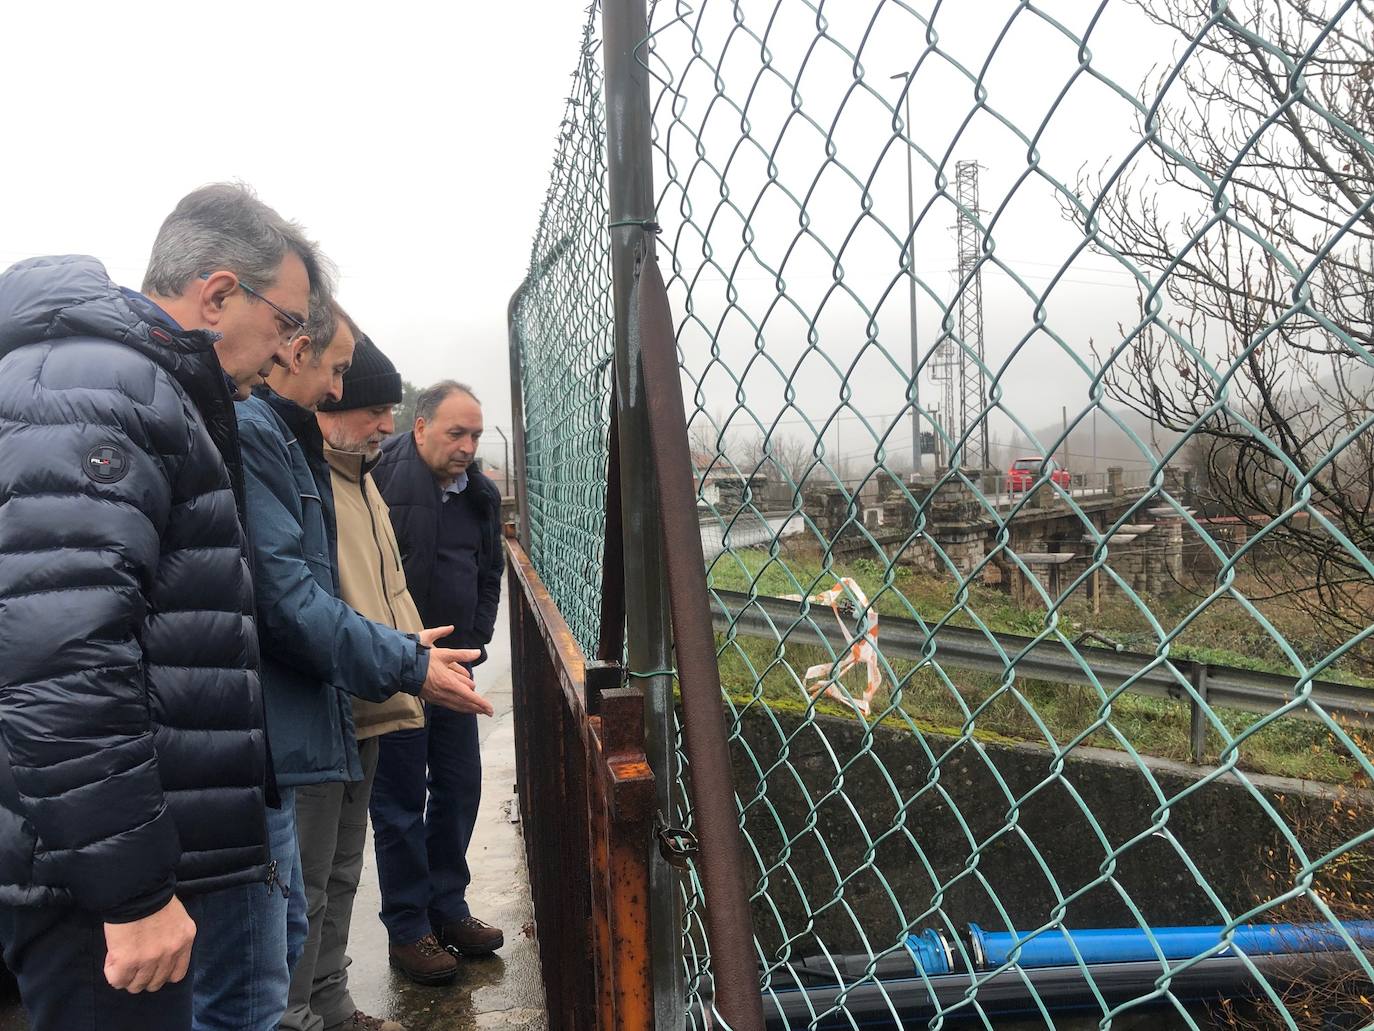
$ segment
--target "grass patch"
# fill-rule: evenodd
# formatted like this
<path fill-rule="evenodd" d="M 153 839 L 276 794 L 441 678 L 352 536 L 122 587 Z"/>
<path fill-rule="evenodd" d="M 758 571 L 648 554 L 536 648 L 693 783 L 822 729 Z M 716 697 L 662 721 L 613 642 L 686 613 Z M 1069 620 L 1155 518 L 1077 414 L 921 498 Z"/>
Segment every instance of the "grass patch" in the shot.
<path fill-rule="evenodd" d="M 1008 684 L 989 674 L 889 658 L 870 721 L 920 732 L 956 736 L 968 730 L 979 740 L 1032 742 L 1059 749 L 1073 743 L 1184 761 L 1190 760 L 1190 706 L 1126 691 L 1109 699 L 1094 688 L 1017 678 Z M 997 632 L 1032 635 L 1046 628 L 1046 611 L 1016 605 L 1006 592 L 971 584 L 961 600 L 955 583 L 905 566 L 887 566 L 860 560 L 837 572 L 855 578 L 880 614 L 974 628 L 980 623 Z M 1328 727 L 1290 717 L 1253 731 L 1261 716 L 1225 709 L 1213 710 L 1224 731 L 1209 728 L 1204 761 L 1217 763 L 1231 740 L 1246 735 L 1233 749 L 1243 770 L 1344 784 L 1360 778 L 1363 768 Z M 855 710 L 825 696 L 813 703 L 801 684 L 802 673 L 811 666 L 835 659 L 822 645 L 717 635 L 722 685 L 737 706 L 761 702 L 781 711 L 802 711 L 811 705 L 826 714 L 859 718 Z M 1236 602 L 1219 600 L 1200 612 L 1170 647 L 1170 656 L 1290 675 L 1295 671 L 1275 641 Z M 1077 601 L 1065 605 L 1052 624 L 1071 640 L 1088 629 L 1133 651 L 1154 652 L 1160 637 L 1141 608 L 1150 610 L 1167 633 L 1198 604 L 1186 599 L 1113 599 L 1096 615 Z M 832 587 L 838 574 L 813 557 L 773 557 L 760 548 L 723 554 L 709 571 L 712 588 L 775 595 L 812 593 Z M 857 697 L 863 690 L 863 670 L 848 673 L 844 686 Z M 1348 671 L 1338 679 L 1374 687 Z"/>

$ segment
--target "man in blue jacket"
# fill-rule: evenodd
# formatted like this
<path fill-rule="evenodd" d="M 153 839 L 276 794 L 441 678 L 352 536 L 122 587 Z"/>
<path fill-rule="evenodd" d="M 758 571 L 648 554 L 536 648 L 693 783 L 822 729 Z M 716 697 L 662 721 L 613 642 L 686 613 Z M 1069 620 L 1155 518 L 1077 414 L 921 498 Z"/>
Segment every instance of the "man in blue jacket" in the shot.
<path fill-rule="evenodd" d="M 293 793 L 296 786 L 363 779 L 348 695 L 379 702 L 402 690 L 431 704 L 465 714 L 492 714 L 491 704 L 476 694 L 470 675 L 461 664 L 477 658 L 479 652 L 430 646 L 453 629 L 445 626 L 409 635 L 364 618 L 340 599 L 331 481 L 315 410 L 326 399 L 339 400 L 356 341 L 349 323 L 332 303 L 313 305 L 305 334 L 295 340 L 286 365 L 271 372 L 268 385 L 237 406 L 244 463 L 269 740 L 284 805 L 268 819 L 274 839 L 295 841 Z M 261 935 L 283 936 L 282 950 L 263 950 L 255 968 L 244 970 L 238 990 L 244 1001 L 241 1028 L 273 1031 L 286 1009 L 291 968 L 306 937 L 305 899 L 298 851 L 293 847 L 281 877 L 290 879 L 285 905 L 260 891 L 245 891 L 236 904 L 254 914 L 251 922 Z M 224 962 L 232 962 L 234 945 L 224 949 Z"/>
<path fill-rule="evenodd" d="M 413 431 L 389 440 L 373 476 L 390 510 L 410 592 L 425 625 L 452 624 L 453 636 L 442 643 L 479 651 L 480 662 L 494 631 L 503 566 L 499 490 L 473 464 L 484 426 L 480 403 L 467 386 L 446 380 L 419 393 Z M 503 946 L 503 932 L 472 915 L 465 897 L 470 877 L 466 854 L 476 821 L 482 783 L 478 729 L 473 716 L 430 709 L 426 728 L 397 731 L 382 738 L 370 807 L 382 897 L 382 919 L 392 943 L 393 963 L 398 944 L 432 932 L 454 955 L 482 955 Z"/>
<path fill-rule="evenodd" d="M 241 888 L 262 894 L 268 868 L 264 815 L 267 779 L 248 555 L 240 521 L 242 482 L 232 396 L 246 393 L 284 353 L 323 271 L 312 243 L 244 187 L 221 184 L 194 191 L 178 204 L 157 235 L 142 293 L 116 287 L 93 257 L 32 258 L 0 275 L 0 824 L 0 942 L 29 1014 L 30 1031 L 184 1031 L 192 1022 L 191 948 L 225 931 L 204 909 L 206 900 Z"/>

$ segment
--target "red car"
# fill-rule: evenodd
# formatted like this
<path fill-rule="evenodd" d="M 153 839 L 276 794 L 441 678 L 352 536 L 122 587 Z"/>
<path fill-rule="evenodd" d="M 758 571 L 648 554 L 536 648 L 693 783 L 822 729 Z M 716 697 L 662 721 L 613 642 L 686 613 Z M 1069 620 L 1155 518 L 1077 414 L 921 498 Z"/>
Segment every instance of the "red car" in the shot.
<path fill-rule="evenodd" d="M 1007 487 L 1010 492 L 1018 492 L 1027 490 L 1042 476 L 1042 467 L 1048 468 L 1051 482 L 1067 490 L 1071 484 L 1070 472 L 1060 467 L 1052 458 L 1048 460 L 1038 457 L 1027 457 L 1014 460 L 1007 474 Z"/>

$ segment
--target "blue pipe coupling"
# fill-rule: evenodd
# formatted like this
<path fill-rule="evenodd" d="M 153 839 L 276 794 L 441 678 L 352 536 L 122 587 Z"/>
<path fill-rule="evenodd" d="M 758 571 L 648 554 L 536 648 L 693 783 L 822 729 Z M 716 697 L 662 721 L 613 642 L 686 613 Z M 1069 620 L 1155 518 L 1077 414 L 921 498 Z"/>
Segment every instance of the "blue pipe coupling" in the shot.
<path fill-rule="evenodd" d="M 1215 948 L 1222 940 L 1223 926 L 1209 926 L 1066 930 L 1062 928 L 1049 929 L 1027 941 L 1025 932 L 986 932 L 975 924 L 968 925 L 973 960 L 979 970 L 1003 966 L 1019 942 L 1020 950 L 1016 963 L 1021 967 L 1068 966 L 1081 962 L 1088 964 L 1158 960 L 1160 953 L 1167 960 L 1186 960 Z M 1228 947 L 1215 955 L 1232 957 L 1238 950 L 1251 957 L 1348 950 L 1348 943 L 1331 924 L 1251 925 L 1235 927 Z M 1341 924 L 1348 936 L 1361 948 L 1374 947 L 1374 921 L 1352 921 Z M 908 946 L 919 964 L 935 960 L 930 942 L 926 940 L 919 954 L 910 936 Z"/>
<path fill-rule="evenodd" d="M 930 976 L 942 975 L 951 973 L 953 968 L 953 948 L 949 941 L 940 933 L 932 929 L 928 929 L 918 934 L 909 934 L 906 940 L 906 947 L 911 954 L 918 971 Z"/>

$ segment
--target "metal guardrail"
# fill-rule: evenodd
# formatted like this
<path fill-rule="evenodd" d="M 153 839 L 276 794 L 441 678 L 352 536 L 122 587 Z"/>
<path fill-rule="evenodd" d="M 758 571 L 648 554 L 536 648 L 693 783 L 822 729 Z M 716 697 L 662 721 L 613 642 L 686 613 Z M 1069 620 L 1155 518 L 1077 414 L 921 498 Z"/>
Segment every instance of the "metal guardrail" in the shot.
<path fill-rule="evenodd" d="M 1013 665 L 1021 677 L 1104 689 L 1111 692 L 1124 690 L 1190 705 L 1192 712 L 1191 750 L 1194 762 L 1200 762 L 1205 744 L 1206 705 L 1266 715 L 1291 705 L 1288 715 L 1317 721 L 1322 717 L 1312 706 L 1339 720 L 1363 726 L 1374 726 L 1374 689 L 1325 680 L 1311 680 L 1191 660 L 1075 643 L 1071 647 L 1056 640 L 942 625 L 934 637 L 913 620 L 884 615 L 880 626 L 883 655 L 915 662 L 937 657 L 941 666 L 1002 674 Z M 794 643 L 823 645 L 837 654 L 851 642 L 830 619 L 809 619 L 810 608 L 790 599 L 714 589 L 713 623 L 718 633 L 734 629 L 749 636 Z"/>

